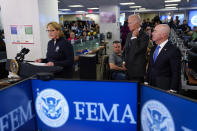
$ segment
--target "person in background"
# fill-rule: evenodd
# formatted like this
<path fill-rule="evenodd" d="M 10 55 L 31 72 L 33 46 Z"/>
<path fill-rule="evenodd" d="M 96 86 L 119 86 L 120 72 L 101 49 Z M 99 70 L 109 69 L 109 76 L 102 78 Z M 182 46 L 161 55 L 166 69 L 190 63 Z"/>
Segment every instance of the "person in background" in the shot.
<path fill-rule="evenodd" d="M 150 26 L 147 26 L 145 30 L 146 33 L 149 37 L 149 42 L 147 48 L 147 50 L 146 61 L 147 59 L 146 66 L 147 64 L 146 69 L 147 71 L 148 62 L 149 64 L 150 54 L 151 48 L 153 47 L 152 34 L 152 30 Z"/>
<path fill-rule="evenodd" d="M 112 76 L 112 79 L 115 80 L 125 80 L 126 78 L 126 73 L 125 75 L 126 68 L 123 64 L 122 54 L 121 49 L 121 45 L 119 41 L 114 41 L 113 44 L 113 52 L 109 57 L 109 64 Z"/>
<path fill-rule="evenodd" d="M 180 23 L 179 16 L 176 16 L 175 21 L 176 21 L 176 25 L 178 28 Z"/>
<path fill-rule="evenodd" d="M 197 26 L 194 26 L 193 28 L 192 37 L 192 41 L 197 41 Z"/>
<path fill-rule="evenodd" d="M 83 31 L 82 36 L 79 38 L 82 39 L 84 41 L 88 40 L 87 39 L 87 35 L 86 31 Z"/>
<path fill-rule="evenodd" d="M 77 40 L 76 36 L 75 38 L 75 33 L 71 31 L 70 33 L 70 37 L 67 39 L 68 41 Z"/>
<path fill-rule="evenodd" d="M 187 30 L 188 27 L 190 31 L 191 29 L 192 28 L 188 25 L 186 20 L 184 20 L 182 26 L 181 24 L 180 29 L 185 33 Z"/>
<path fill-rule="evenodd" d="M 72 78 L 73 71 L 74 57 L 73 48 L 71 44 L 67 43 L 68 42 L 64 39 L 64 35 L 61 29 L 61 26 L 56 22 L 51 22 L 47 24 L 47 30 L 49 38 L 51 38 L 52 39 L 48 42 L 48 46 L 47 50 L 46 59 L 38 59 L 34 61 L 37 62 L 46 62 L 46 66 L 59 66 L 63 67 L 63 70 L 60 72 L 55 74 L 56 77 L 63 78 Z"/>
<path fill-rule="evenodd" d="M 152 39 L 156 44 L 151 50 L 150 56 L 150 60 L 147 73 L 147 79 L 146 81 L 151 85 L 168 91 L 177 92 L 179 88 L 181 80 L 181 53 L 179 49 L 169 41 L 168 42 L 168 38 L 170 31 L 170 27 L 166 24 L 161 24 L 156 26 L 153 33 L 152 34 Z"/>
<path fill-rule="evenodd" d="M 171 17 L 170 21 L 168 23 L 169 27 L 172 29 L 176 30 L 177 28 L 177 27 L 173 20 L 173 17 Z"/>
<path fill-rule="evenodd" d="M 77 33 L 78 29 L 78 25 L 77 22 L 76 23 L 75 21 L 71 27 L 72 32 Z"/>
<path fill-rule="evenodd" d="M 98 24 L 96 24 L 95 28 L 92 30 L 95 32 L 98 34 L 99 34 L 99 28 L 100 28 Z"/>
<path fill-rule="evenodd" d="M 140 24 L 141 26 L 141 21 L 140 16 L 136 15 L 130 15 L 128 19 L 128 24 L 130 32 L 127 36 L 127 38 L 123 54 L 124 56 L 124 63 L 127 69 L 128 76 L 127 76 L 129 80 L 144 82 L 144 78 L 146 69 L 146 56 L 147 48 L 149 41 L 149 36 L 141 29 Z"/>
<path fill-rule="evenodd" d="M 120 33 L 121 31 L 121 37 L 122 43 L 121 41 L 122 50 L 124 48 L 126 41 L 127 36 L 130 31 L 128 27 L 128 21 L 125 21 L 123 27 L 122 26 Z"/>

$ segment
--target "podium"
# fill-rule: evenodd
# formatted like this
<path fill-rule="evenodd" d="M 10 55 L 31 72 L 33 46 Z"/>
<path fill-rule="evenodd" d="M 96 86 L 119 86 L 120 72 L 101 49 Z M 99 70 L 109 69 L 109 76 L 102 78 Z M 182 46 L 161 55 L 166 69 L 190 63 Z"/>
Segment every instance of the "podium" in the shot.
<path fill-rule="evenodd" d="M 33 65 L 29 63 L 25 62 L 18 62 L 18 73 L 17 73 L 20 77 L 25 78 L 35 75 L 38 73 L 42 73 L 44 72 L 49 73 L 53 73 L 60 72 L 63 68 L 64 67 L 56 66 L 41 66 Z M 8 71 L 12 71 L 10 69 L 10 64 L 11 60 L 9 58 L 6 63 L 6 68 Z"/>

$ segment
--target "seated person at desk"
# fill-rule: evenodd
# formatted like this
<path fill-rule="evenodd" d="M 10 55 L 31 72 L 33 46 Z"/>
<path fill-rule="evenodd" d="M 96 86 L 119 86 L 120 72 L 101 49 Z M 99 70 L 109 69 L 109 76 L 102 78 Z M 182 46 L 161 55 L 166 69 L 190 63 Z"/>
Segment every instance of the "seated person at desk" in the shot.
<path fill-rule="evenodd" d="M 194 26 L 192 34 L 192 41 L 195 41 L 196 43 L 197 39 L 197 26 Z"/>
<path fill-rule="evenodd" d="M 109 64 L 112 76 L 112 79 L 117 80 L 125 80 L 126 78 L 126 76 L 125 71 L 127 70 L 125 66 L 123 66 L 123 62 L 121 49 L 121 45 L 119 41 L 114 41 L 113 44 L 113 52 L 109 57 Z"/>
<path fill-rule="evenodd" d="M 55 77 L 64 78 L 72 78 L 73 70 L 74 57 L 73 48 L 71 44 L 67 42 L 64 38 L 64 35 L 61 29 L 61 27 L 58 23 L 54 22 L 51 22 L 47 24 L 47 29 L 48 35 L 51 39 L 48 43 L 47 53 L 46 57 L 48 58 L 44 59 L 38 59 L 34 62 L 47 62 L 46 65 L 47 66 L 59 66 L 63 67 L 63 70 L 61 72 L 54 74 L 57 76 Z"/>
<path fill-rule="evenodd" d="M 69 36 L 68 41 L 77 40 L 76 36 L 75 38 L 75 33 L 74 32 L 70 32 L 70 38 Z"/>

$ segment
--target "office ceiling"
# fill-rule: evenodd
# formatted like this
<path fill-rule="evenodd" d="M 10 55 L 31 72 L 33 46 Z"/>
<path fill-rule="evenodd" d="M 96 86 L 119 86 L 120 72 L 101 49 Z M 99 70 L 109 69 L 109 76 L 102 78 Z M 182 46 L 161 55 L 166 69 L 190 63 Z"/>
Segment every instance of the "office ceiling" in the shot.
<path fill-rule="evenodd" d="M 161 9 L 165 8 L 165 4 L 164 0 L 58 0 L 58 8 L 61 9 L 69 9 L 72 11 L 70 12 L 79 11 L 88 11 L 87 7 L 88 8 L 99 8 L 99 6 L 104 5 L 119 5 L 120 7 L 120 11 L 125 12 L 133 10 L 136 10 L 136 8 L 133 9 L 129 8 L 129 5 L 124 6 L 120 5 L 120 3 L 129 2 L 133 2 L 136 4 L 131 6 L 143 6 L 140 8 L 145 8 L 150 10 L 154 10 Z M 176 3 L 179 5 L 176 7 L 181 8 L 186 8 L 197 7 L 197 0 L 181 0 L 181 2 Z M 82 5 L 85 7 L 81 7 L 75 8 L 69 7 L 69 5 Z M 100 11 L 98 10 L 92 10 L 95 11 Z M 168 3 L 171 4 L 175 4 L 173 3 Z"/>

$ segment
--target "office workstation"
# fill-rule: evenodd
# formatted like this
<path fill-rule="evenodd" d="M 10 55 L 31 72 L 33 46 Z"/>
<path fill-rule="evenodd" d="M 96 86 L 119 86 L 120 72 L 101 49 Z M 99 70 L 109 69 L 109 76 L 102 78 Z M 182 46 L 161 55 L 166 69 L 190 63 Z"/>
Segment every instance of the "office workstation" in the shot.
<path fill-rule="evenodd" d="M 127 1 L 122 2 L 114 1 L 106 1 L 102 0 L 94 3 L 89 1 L 39 0 L 20 0 L 18 1 L 8 0 L 4 2 L 0 0 L 0 20 L 1 38 L 4 44 L 0 44 L 0 101 L 2 105 L 0 109 L 0 131 L 18 130 L 19 131 L 41 130 L 62 131 L 66 130 L 71 131 L 118 131 L 122 130 L 145 131 L 159 130 L 182 131 L 193 131 L 197 130 L 195 123 L 197 116 L 197 91 L 197 62 L 197 30 L 196 17 L 197 9 L 196 0 L 190 0 L 164 1 L 160 0 L 148 1 Z M 119 77 L 122 74 L 124 78 Z"/>

